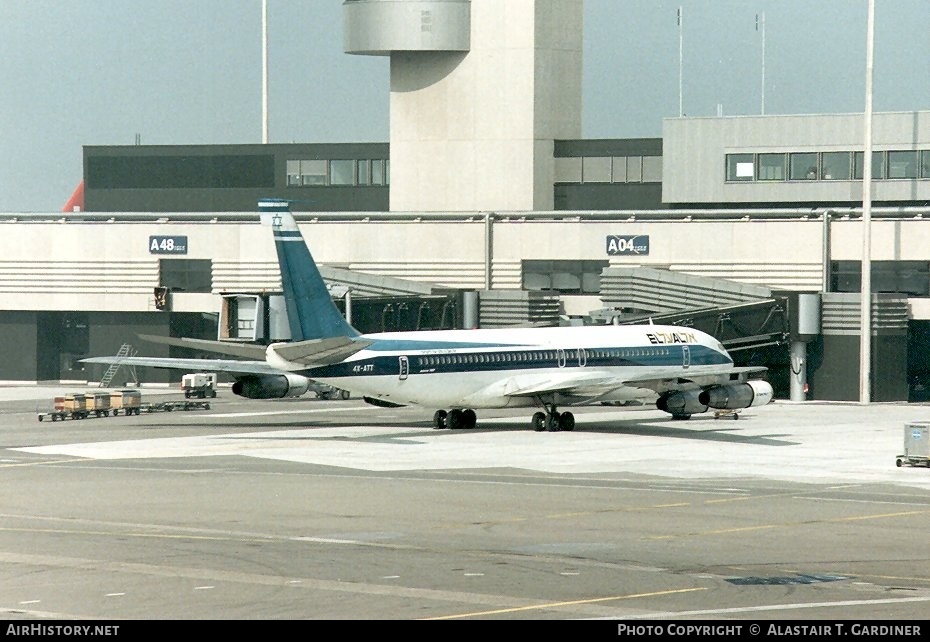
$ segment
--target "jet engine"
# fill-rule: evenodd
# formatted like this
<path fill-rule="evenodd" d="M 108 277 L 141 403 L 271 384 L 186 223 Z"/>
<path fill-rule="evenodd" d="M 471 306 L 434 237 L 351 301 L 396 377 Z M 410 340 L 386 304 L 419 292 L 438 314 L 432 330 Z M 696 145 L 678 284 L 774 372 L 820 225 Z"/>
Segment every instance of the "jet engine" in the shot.
<path fill-rule="evenodd" d="M 278 375 L 250 375 L 239 378 L 232 386 L 232 392 L 237 395 L 252 399 L 269 399 L 291 397 L 299 397 L 308 391 L 310 380 L 300 375 L 287 373 Z"/>
<path fill-rule="evenodd" d="M 765 405 L 773 399 L 773 389 L 768 382 L 760 380 L 751 380 L 744 383 L 732 384 L 717 386 L 701 391 L 698 397 L 698 402 L 714 409 L 740 409 L 749 407 Z"/>
<path fill-rule="evenodd" d="M 657 399 L 656 403 L 656 407 L 660 410 L 667 412 L 677 417 L 684 417 L 707 411 L 708 406 L 700 400 L 699 391 L 678 391 L 664 394 Z"/>

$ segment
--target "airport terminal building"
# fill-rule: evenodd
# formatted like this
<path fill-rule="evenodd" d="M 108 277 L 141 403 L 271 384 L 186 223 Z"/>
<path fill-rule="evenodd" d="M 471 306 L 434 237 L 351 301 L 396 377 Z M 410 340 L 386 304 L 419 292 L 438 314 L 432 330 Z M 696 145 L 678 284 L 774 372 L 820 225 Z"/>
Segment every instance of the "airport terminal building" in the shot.
<path fill-rule="evenodd" d="M 389 14 L 399 3 L 345 2 L 347 53 L 391 56 L 391 138 L 387 143 L 84 146 L 82 195 L 60 213 L 3 213 L 0 321 L 6 329 L 0 381 L 99 381 L 108 374 L 78 359 L 98 355 L 207 356 L 139 341 L 138 334 L 267 342 L 289 338 L 280 300 L 280 277 L 271 233 L 259 224 L 258 199 L 287 198 L 324 276 L 360 331 L 539 324 L 622 323 L 650 318 L 698 327 L 719 336 L 740 363 L 770 366 L 777 397 L 843 400 L 858 399 L 859 308 L 863 238 L 863 114 L 745 116 L 664 119 L 662 138 L 584 140 L 580 134 L 580 2 L 526 3 L 497 22 L 498 0 L 416 2 L 435 30 L 409 29 L 408 17 Z M 922 400 L 930 355 L 930 110 L 873 115 L 871 168 L 872 400 Z M 115 381 L 177 381 L 182 373 L 117 372 Z M 513 56 L 508 79 L 481 67 L 502 56 Z M 497 95 L 512 108 L 488 110 L 478 96 Z M 526 50 L 501 45 L 516 29 Z"/>

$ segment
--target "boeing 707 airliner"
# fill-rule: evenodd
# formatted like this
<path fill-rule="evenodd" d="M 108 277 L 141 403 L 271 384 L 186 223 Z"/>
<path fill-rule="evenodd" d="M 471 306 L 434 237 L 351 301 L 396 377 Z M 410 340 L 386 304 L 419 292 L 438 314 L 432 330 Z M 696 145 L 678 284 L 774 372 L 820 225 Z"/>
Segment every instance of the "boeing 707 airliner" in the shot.
<path fill-rule="evenodd" d="M 362 334 L 350 325 L 336 307 L 286 201 L 268 198 L 258 203 L 263 223 L 271 227 L 281 271 L 282 284 L 292 340 L 263 346 L 204 340 L 148 337 L 154 341 L 246 358 L 242 359 L 197 359 L 96 357 L 83 360 L 92 363 L 122 363 L 163 368 L 228 372 L 235 380 L 231 390 L 239 396 L 261 399 L 295 397 L 304 394 L 313 380 L 348 391 L 374 405 L 390 407 L 416 406 L 434 409 L 435 428 L 474 428 L 477 424 L 476 410 L 535 406 L 530 425 L 537 431 L 571 431 L 576 426 L 573 413 L 559 408 L 627 401 L 655 401 L 656 407 L 678 419 L 713 410 L 736 410 L 769 403 L 774 395 L 770 384 L 757 376 L 767 370 L 763 367 L 737 367 L 718 339 L 689 327 L 652 324 L 490 329 L 436 330 Z"/>

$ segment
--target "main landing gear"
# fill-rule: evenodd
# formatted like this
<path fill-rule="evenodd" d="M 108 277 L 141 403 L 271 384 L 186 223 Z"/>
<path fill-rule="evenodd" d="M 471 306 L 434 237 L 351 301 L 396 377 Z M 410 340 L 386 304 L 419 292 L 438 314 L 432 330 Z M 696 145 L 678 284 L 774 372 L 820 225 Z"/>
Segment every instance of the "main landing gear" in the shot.
<path fill-rule="evenodd" d="M 532 418 L 532 427 L 536 432 L 547 431 L 551 432 L 566 431 L 572 431 L 575 426 L 575 418 L 571 412 L 557 412 L 555 404 L 542 404 L 547 412 L 536 412 Z M 435 411 L 433 419 L 435 429 L 472 429 L 476 427 L 476 413 L 471 408 L 461 409 L 455 408 L 447 411 L 442 409 Z"/>
<path fill-rule="evenodd" d="M 434 427 L 437 429 L 473 429 L 476 425 L 476 415 L 473 409 L 452 409 L 447 412 L 446 410 L 437 410 L 434 414 Z"/>
<path fill-rule="evenodd" d="M 536 412 L 532 418 L 532 427 L 536 432 L 545 431 L 553 432 L 560 431 L 573 431 L 575 424 L 574 415 L 570 412 L 559 413 L 556 408 L 555 404 L 543 404 L 547 412 Z"/>

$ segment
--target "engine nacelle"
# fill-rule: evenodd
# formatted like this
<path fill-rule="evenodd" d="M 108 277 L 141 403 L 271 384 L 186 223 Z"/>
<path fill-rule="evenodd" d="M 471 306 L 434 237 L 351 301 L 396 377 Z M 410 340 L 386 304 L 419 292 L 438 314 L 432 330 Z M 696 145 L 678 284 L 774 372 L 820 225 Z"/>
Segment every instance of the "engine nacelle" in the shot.
<path fill-rule="evenodd" d="M 232 392 L 237 395 L 252 399 L 269 399 L 291 397 L 299 397 L 307 392 L 310 384 L 310 379 L 299 375 L 289 373 L 277 375 L 249 375 L 238 379 L 232 386 Z"/>
<path fill-rule="evenodd" d="M 655 404 L 658 409 L 676 416 L 688 416 L 695 414 L 706 412 L 708 408 L 707 404 L 701 402 L 699 396 L 699 391 L 679 391 L 665 394 L 659 397 Z"/>
<path fill-rule="evenodd" d="M 760 380 L 751 380 L 744 383 L 732 384 L 712 387 L 701 392 L 698 397 L 700 403 L 715 409 L 739 409 L 765 405 L 773 399 L 773 389 L 768 382 Z"/>

